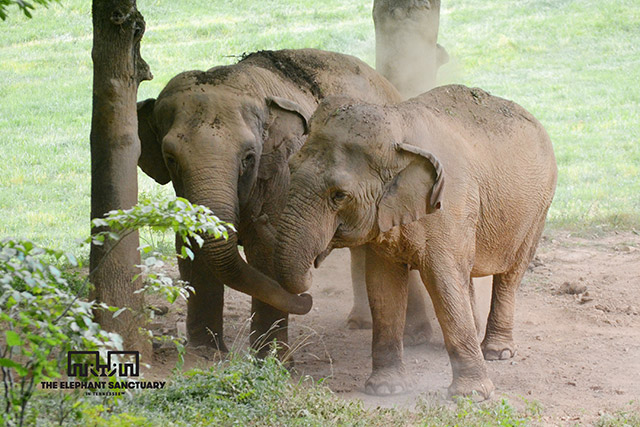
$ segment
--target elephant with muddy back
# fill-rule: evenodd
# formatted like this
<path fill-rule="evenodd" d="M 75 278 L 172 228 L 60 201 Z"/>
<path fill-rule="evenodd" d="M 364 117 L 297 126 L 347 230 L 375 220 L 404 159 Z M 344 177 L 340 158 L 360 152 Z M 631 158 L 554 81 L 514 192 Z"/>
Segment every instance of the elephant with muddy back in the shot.
<path fill-rule="evenodd" d="M 208 238 L 202 248 L 195 251 L 194 261 L 179 259 L 181 278 L 190 282 L 196 292 L 188 300 L 187 331 L 191 345 L 206 345 L 226 349 L 222 339 L 224 284 L 252 296 L 252 343 L 268 332 L 274 322 L 279 322 L 279 328 L 270 332 L 268 339 L 287 340 L 287 313 L 303 314 L 311 308 L 310 296 L 287 293 L 273 280 L 272 263 L 273 246 L 261 230 L 270 228 L 284 207 L 289 183 L 288 159 L 305 143 L 308 126 L 307 121 L 321 99 L 331 95 L 347 95 L 359 101 L 377 104 L 396 103 L 402 98 L 391 84 L 363 62 L 351 56 L 311 49 L 297 50 L 265 51 L 250 54 L 234 65 L 216 67 L 206 71 L 188 71 L 175 76 L 157 97 L 138 102 L 139 135 L 142 148 L 139 164 L 143 171 L 161 184 L 172 182 L 177 195 L 208 207 L 223 220 L 235 224 L 238 233 L 231 233 L 227 241 Z M 363 316 L 361 303 L 350 317 L 357 324 Z M 360 248 L 353 264 L 364 263 L 364 250 Z M 237 244 L 243 245 L 247 263 L 239 254 Z M 354 277 L 364 273 L 362 269 L 354 268 Z"/>
<path fill-rule="evenodd" d="M 365 385 L 366 393 L 382 395 L 404 392 L 409 386 L 403 362 L 403 332 L 408 291 L 406 282 L 409 270 L 418 270 L 433 302 L 451 362 L 453 379 L 448 391 L 452 395 L 468 395 L 474 392 L 487 399 L 495 389 L 483 360 L 507 359 L 516 354 L 512 334 L 516 291 L 537 247 L 555 190 L 557 170 L 551 141 L 541 124 L 520 106 L 477 89 L 453 85 L 440 87 L 398 105 L 384 106 L 361 103 L 342 97 L 324 100 L 311 119 L 309 140 L 290 162 L 292 174 L 287 204 L 277 223 L 276 276 L 281 286 L 296 294 L 309 290 L 311 264 L 333 248 L 366 245 L 366 285 L 373 319 L 372 372 Z M 470 298 L 471 277 L 494 275 L 490 311 L 482 344 L 477 338 Z"/>

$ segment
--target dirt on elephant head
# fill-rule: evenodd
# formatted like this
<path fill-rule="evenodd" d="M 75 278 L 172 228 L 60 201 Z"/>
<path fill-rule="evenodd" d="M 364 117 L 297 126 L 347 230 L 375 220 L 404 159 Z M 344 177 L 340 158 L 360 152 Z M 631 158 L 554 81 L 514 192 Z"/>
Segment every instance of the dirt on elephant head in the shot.
<path fill-rule="evenodd" d="M 195 81 L 197 85 L 213 85 L 213 86 L 225 83 L 229 77 L 229 76 L 233 75 L 233 66 L 220 66 L 209 69 L 205 72 L 201 71 L 193 71 L 194 75 Z"/>
<path fill-rule="evenodd" d="M 312 70 L 317 69 L 324 68 L 325 64 L 316 58 L 316 63 L 310 63 L 302 66 L 302 56 L 294 51 L 289 51 L 285 50 L 277 51 L 264 50 L 249 54 L 243 57 L 240 63 L 252 64 L 277 73 L 293 82 L 302 88 L 311 92 L 315 98 L 320 99 L 324 97 L 322 90 L 319 85 Z"/>

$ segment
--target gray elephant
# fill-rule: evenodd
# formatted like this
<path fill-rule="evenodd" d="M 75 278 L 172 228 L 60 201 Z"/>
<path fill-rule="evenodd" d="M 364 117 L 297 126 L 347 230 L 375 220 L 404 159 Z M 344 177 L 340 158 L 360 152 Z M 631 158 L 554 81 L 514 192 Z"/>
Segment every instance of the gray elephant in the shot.
<path fill-rule="evenodd" d="M 551 141 L 541 124 L 520 106 L 477 89 L 454 85 L 441 87 L 395 106 L 374 106 L 338 97 L 322 102 L 311 120 L 309 140 L 291 160 L 291 184 L 287 204 L 277 224 L 278 240 L 275 256 L 276 276 L 281 285 L 294 294 L 309 290 L 309 268 L 317 256 L 333 248 L 366 245 L 366 283 L 373 320 L 373 370 L 364 388 L 368 393 L 382 395 L 403 392 L 408 386 L 402 359 L 404 312 L 407 302 L 407 276 L 410 269 L 418 269 L 432 300 L 442 329 L 454 374 L 449 391 L 451 395 L 466 395 L 477 392 L 485 399 L 495 390 L 483 359 L 507 359 L 515 354 L 512 333 L 516 290 L 537 247 L 555 190 L 557 170 Z M 476 333 L 469 296 L 471 277 L 494 275 L 491 307 L 484 340 L 480 346 Z"/>
<path fill-rule="evenodd" d="M 271 256 L 274 249 L 261 235 L 259 226 L 267 220 L 275 221 L 284 206 L 289 180 L 288 160 L 305 142 L 307 130 L 307 120 L 323 97 L 342 93 L 360 101 L 378 104 L 399 102 L 402 98 L 392 85 L 363 62 L 352 56 L 310 49 L 298 50 L 264 51 L 251 54 L 234 65 L 216 67 L 206 71 L 188 71 L 175 76 L 158 96 L 138 103 L 139 134 L 142 148 L 139 164 L 143 171 L 162 184 L 172 181 L 176 194 L 211 208 L 221 219 L 235 224 L 238 232 L 231 234 L 228 241 L 207 239 L 202 249 L 197 251 L 194 261 L 178 260 L 181 276 L 190 282 L 196 292 L 188 300 L 187 333 L 191 344 L 215 346 L 224 350 L 225 346 L 222 339 L 224 284 L 252 296 L 252 344 L 267 332 L 275 321 L 281 326 L 269 336 L 285 343 L 287 335 L 287 313 L 304 313 L 310 309 L 310 297 L 288 294 L 271 277 Z M 239 254 L 237 244 L 242 244 L 248 265 Z"/>

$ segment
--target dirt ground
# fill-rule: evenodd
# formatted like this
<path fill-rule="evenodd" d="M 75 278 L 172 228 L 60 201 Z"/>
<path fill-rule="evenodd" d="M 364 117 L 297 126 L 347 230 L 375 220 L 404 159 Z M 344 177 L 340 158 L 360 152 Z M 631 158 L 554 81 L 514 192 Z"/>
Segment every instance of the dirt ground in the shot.
<path fill-rule="evenodd" d="M 603 413 L 613 413 L 632 401 L 640 400 L 640 237 L 637 232 L 614 234 L 593 238 L 574 237 L 564 232 L 545 237 L 518 293 L 514 335 L 518 353 L 512 360 L 488 362 L 489 375 L 496 387 L 495 399 L 506 398 L 516 407 L 523 407 L 526 401 L 537 401 L 543 406 L 543 424 L 554 425 L 592 423 Z M 291 322 L 290 340 L 303 346 L 294 353 L 296 374 L 328 379 L 324 383 L 345 399 L 362 399 L 368 407 L 412 405 L 421 394 L 445 403 L 446 389 L 451 380 L 451 369 L 439 329 L 431 343 L 405 349 L 404 359 L 410 376 L 416 380 L 412 393 L 391 397 L 374 397 L 364 394 L 364 383 L 371 370 L 371 330 L 348 330 L 346 320 L 352 304 L 348 250 L 338 250 L 333 252 L 314 274 L 314 284 L 311 290 L 314 300 L 313 310 L 305 316 L 294 316 Z M 238 347 L 246 345 L 248 331 L 249 297 L 227 289 L 225 337 L 227 345 Z M 154 327 L 166 333 L 173 333 L 182 328 L 186 311 L 184 306 L 173 306 L 168 314 L 157 318 Z M 173 366 L 174 356 L 170 349 L 158 349 L 156 353 L 157 362 L 153 368 L 153 376 L 161 376 Z M 199 349 L 189 349 L 186 366 L 205 365 L 216 357 Z M 491 283 L 484 278 L 476 286 L 480 307 L 486 319 Z"/>

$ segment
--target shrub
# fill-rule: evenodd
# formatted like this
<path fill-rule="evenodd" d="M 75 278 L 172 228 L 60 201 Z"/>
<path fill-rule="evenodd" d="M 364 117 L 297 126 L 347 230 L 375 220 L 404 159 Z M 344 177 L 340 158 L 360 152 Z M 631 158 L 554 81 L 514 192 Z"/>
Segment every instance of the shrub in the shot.
<path fill-rule="evenodd" d="M 65 261 L 67 266 L 78 267 L 79 263 L 73 254 L 39 246 L 27 240 L 4 239 L 0 243 L 0 330 L 5 331 L 0 338 L 0 366 L 3 377 L 3 410 L 0 414 L 2 425 L 23 425 L 25 418 L 27 405 L 40 382 L 60 377 L 67 352 L 74 349 L 91 350 L 122 349 L 122 341 L 119 335 L 103 331 L 93 319 L 93 310 L 102 309 L 112 311 L 115 317 L 125 309 L 84 301 L 79 297 L 85 295 L 92 272 L 80 285 L 73 273 L 62 274 L 60 268 Z M 156 201 L 145 200 L 130 209 L 109 212 L 105 217 L 93 221 L 94 227 L 105 227 L 110 230 L 93 234 L 85 242 L 101 245 L 109 238 L 118 241 L 128 234 L 143 227 L 161 231 L 171 230 L 184 240 L 181 256 L 193 259 L 192 244 L 203 245 L 201 234 L 211 234 L 218 238 L 228 238 L 227 228 L 233 226 L 222 222 L 207 208 L 192 204 L 183 198 Z M 188 289 L 184 283 L 174 284 L 170 278 L 160 272 L 164 256 L 154 253 L 150 246 L 138 248 L 147 256 L 143 265 L 138 266 L 146 279 L 145 286 L 138 292 L 153 292 L 161 294 L 172 304 L 178 297 L 187 297 Z"/>

